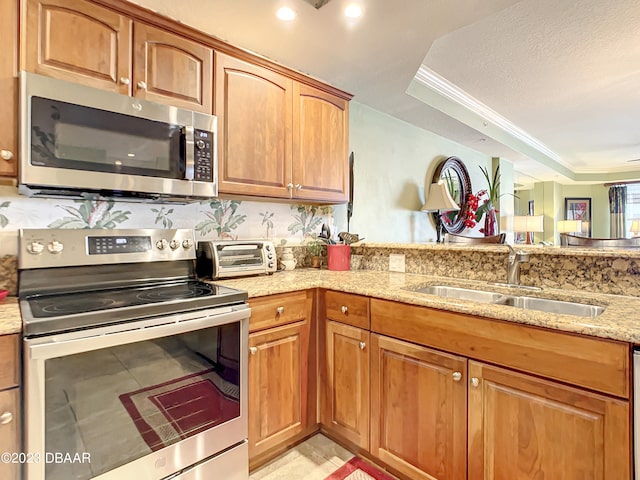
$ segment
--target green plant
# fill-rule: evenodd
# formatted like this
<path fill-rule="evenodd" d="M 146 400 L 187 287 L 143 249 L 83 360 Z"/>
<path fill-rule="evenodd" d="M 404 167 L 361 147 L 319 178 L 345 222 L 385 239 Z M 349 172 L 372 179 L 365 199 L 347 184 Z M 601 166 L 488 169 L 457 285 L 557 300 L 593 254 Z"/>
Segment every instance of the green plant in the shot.
<path fill-rule="evenodd" d="M 488 189 L 479 191 L 476 196 L 480 198 L 486 195 L 487 197 L 481 205 L 479 205 L 476 211 L 476 221 L 478 223 L 485 213 L 492 209 L 496 210 L 497 205 L 500 198 L 505 195 L 512 195 L 517 198 L 519 198 L 511 193 L 500 193 L 500 183 L 501 181 L 500 166 L 498 165 L 493 173 L 491 177 L 488 170 L 486 167 L 480 166 L 480 168 L 488 184 Z"/>
<path fill-rule="evenodd" d="M 322 252 L 323 248 L 323 243 L 317 240 L 310 240 L 306 245 L 307 250 L 309 251 L 310 255 L 315 256 L 320 256 Z"/>

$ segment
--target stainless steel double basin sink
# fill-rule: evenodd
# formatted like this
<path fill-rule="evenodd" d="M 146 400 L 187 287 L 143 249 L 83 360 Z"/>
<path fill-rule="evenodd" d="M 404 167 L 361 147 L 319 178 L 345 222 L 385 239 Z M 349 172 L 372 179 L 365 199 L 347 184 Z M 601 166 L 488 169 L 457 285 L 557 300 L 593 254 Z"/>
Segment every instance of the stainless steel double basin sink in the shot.
<path fill-rule="evenodd" d="M 604 307 L 586 304 L 542 298 L 507 294 L 498 293 L 484 290 L 477 290 L 441 285 L 434 285 L 411 290 L 417 293 L 424 293 L 446 298 L 458 299 L 490 304 L 502 305 L 531 310 L 584 317 L 595 317 L 599 315 L 604 311 Z"/>

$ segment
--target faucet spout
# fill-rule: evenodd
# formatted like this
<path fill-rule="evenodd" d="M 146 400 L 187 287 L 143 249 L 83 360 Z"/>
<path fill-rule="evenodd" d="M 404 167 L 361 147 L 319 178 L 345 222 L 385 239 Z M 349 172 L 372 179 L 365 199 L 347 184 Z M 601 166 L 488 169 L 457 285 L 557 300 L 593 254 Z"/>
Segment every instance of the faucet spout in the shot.
<path fill-rule="evenodd" d="M 520 285 L 520 263 L 530 262 L 530 254 L 526 252 L 522 251 L 516 251 L 510 244 L 505 244 L 509 249 L 509 253 L 507 267 L 507 283 L 513 285 Z"/>

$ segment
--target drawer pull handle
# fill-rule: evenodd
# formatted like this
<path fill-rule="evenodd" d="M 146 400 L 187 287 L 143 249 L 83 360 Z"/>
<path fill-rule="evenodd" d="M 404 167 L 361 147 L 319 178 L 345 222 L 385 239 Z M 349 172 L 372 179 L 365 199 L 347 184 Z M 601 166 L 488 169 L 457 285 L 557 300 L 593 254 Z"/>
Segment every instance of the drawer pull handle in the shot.
<path fill-rule="evenodd" d="M 140 81 L 137 83 L 137 87 L 142 90 L 147 90 L 147 86 L 146 82 L 142 81 Z"/>
<path fill-rule="evenodd" d="M 10 412 L 5 412 L 0 415 L 0 425 L 5 425 L 11 423 L 13 419 L 13 414 Z"/>
<path fill-rule="evenodd" d="M 458 371 L 454 371 L 456 372 L 453 372 L 452 377 L 455 382 L 459 382 L 462 378 L 462 373 Z"/>
<path fill-rule="evenodd" d="M 344 305 L 342 306 L 341 307 L 341 311 L 343 314 L 347 314 L 348 310 L 348 307 Z"/>
<path fill-rule="evenodd" d="M 123 85 L 129 85 L 130 83 L 130 79 L 126 77 L 121 77 L 120 79 L 120 83 Z"/>
<path fill-rule="evenodd" d="M 478 387 L 480 382 L 479 383 L 479 379 L 475 377 L 472 377 L 471 380 L 471 385 L 474 387 Z"/>
<path fill-rule="evenodd" d="M 364 350 L 366 346 L 366 343 L 364 342 L 359 342 L 359 348 L 362 350 Z"/>
<path fill-rule="evenodd" d="M 4 150 L 0 150 L 0 156 L 3 160 L 10 161 L 13 157 L 14 156 L 12 151 L 2 149 Z"/>
<path fill-rule="evenodd" d="M 249 350 L 251 354 L 251 355 L 255 355 L 256 354 L 258 350 L 257 347 L 250 347 Z"/>
<path fill-rule="evenodd" d="M 282 306 L 278 307 L 277 308 L 277 313 L 278 315 L 282 315 L 284 312 L 284 307 Z"/>

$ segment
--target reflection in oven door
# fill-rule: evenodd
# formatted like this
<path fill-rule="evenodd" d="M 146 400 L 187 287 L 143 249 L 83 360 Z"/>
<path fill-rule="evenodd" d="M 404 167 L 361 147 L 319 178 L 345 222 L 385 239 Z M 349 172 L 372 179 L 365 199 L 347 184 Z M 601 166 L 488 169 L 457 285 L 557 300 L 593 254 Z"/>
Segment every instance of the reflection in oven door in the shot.
<path fill-rule="evenodd" d="M 30 468 L 28 480 L 82 480 L 94 478 L 117 478 L 156 479 L 173 474 L 229 446 L 246 439 L 246 409 L 243 405 L 245 375 L 241 371 L 242 338 L 246 333 L 246 320 L 169 335 L 129 342 L 114 339 L 105 348 L 92 348 L 91 341 L 100 343 L 95 337 L 60 342 L 61 335 L 56 343 L 69 346 L 69 354 L 43 355 L 27 340 L 27 367 L 31 382 L 27 387 L 28 412 L 43 411 L 43 418 L 28 418 L 27 435 L 35 435 L 40 429 L 44 436 L 44 455 L 59 452 L 77 457 L 79 461 L 45 463 L 45 476 L 34 467 Z M 126 338 L 129 332 L 118 332 L 114 337 Z M 28 448 L 36 446 L 33 438 L 27 438 Z M 221 433 L 226 443 L 219 445 Z M 38 397 L 44 391 L 43 405 Z M 239 470 L 248 468 L 240 463 Z M 164 457 L 171 457 L 174 465 Z"/>

